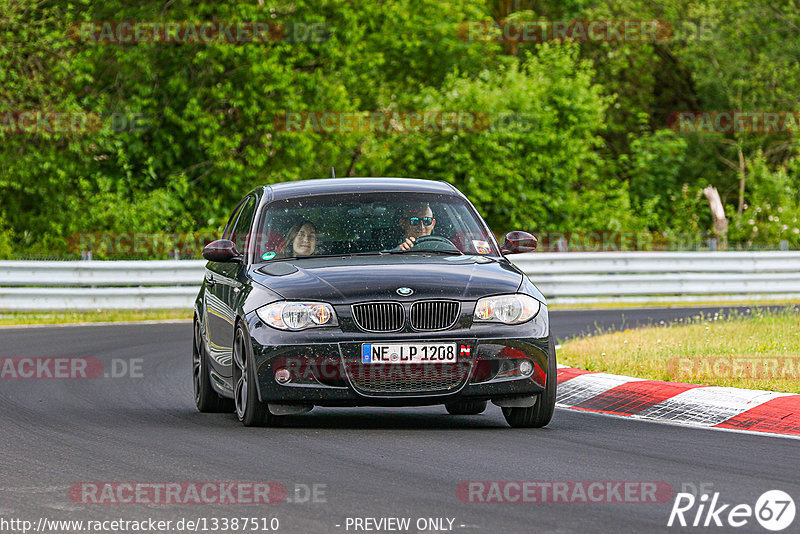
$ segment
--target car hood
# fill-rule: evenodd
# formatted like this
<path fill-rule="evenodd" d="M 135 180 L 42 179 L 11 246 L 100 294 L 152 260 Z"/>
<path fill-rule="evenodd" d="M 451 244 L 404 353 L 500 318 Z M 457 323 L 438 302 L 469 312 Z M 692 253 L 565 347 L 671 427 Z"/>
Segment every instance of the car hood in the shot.
<path fill-rule="evenodd" d="M 306 299 L 340 304 L 371 300 L 383 300 L 439 298 L 474 300 L 487 295 L 516 292 L 521 285 L 523 274 L 508 261 L 476 256 L 446 256 L 409 254 L 405 255 L 360 256 L 340 256 L 329 258 L 307 258 L 274 262 L 257 266 L 250 272 L 254 281 L 270 289 L 288 300 Z M 405 298 L 396 292 L 402 287 L 413 289 L 413 294 Z"/>

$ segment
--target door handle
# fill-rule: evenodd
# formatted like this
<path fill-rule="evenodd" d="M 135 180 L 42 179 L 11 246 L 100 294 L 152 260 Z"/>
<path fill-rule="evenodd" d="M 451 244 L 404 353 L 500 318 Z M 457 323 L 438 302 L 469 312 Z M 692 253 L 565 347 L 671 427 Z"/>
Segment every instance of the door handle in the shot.
<path fill-rule="evenodd" d="M 213 287 L 216 283 L 213 277 L 213 276 L 208 275 L 205 277 L 206 285 L 209 287 Z"/>

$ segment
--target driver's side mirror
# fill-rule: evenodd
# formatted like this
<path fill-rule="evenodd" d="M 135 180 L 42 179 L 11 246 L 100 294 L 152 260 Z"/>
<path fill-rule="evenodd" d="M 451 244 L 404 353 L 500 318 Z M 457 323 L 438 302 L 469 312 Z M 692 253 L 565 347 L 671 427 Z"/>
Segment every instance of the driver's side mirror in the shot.
<path fill-rule="evenodd" d="M 212 242 L 205 246 L 202 254 L 205 259 L 209 261 L 222 263 L 226 262 L 237 261 L 241 259 L 241 255 L 237 250 L 233 241 L 226 239 L 221 239 Z"/>
<path fill-rule="evenodd" d="M 513 231 L 506 234 L 504 243 L 501 247 L 501 253 L 506 254 L 514 254 L 532 252 L 538 247 L 538 239 L 531 234 L 521 231 Z"/>

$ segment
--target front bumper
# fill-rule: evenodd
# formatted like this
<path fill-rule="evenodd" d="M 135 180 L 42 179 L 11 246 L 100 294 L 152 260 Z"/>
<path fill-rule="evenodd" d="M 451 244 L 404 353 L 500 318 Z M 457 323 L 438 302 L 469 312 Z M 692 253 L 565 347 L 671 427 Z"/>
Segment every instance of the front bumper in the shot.
<path fill-rule="evenodd" d="M 254 315 L 247 320 L 251 336 L 259 397 L 262 402 L 327 406 L 404 406 L 440 404 L 461 399 L 467 400 L 500 399 L 534 395 L 543 391 L 546 382 L 549 337 L 539 338 L 510 336 L 507 334 L 525 334 L 524 325 L 513 327 L 501 325 L 473 325 L 473 328 L 431 333 L 408 333 L 374 334 L 337 331 L 333 329 L 316 329 L 300 332 L 280 332 L 265 325 Z M 457 364 L 409 364 L 361 365 L 361 347 L 363 343 L 455 343 L 459 356 Z M 275 380 L 275 371 L 280 368 L 288 369 L 292 378 L 284 385 Z M 519 374 L 519 363 L 525 360 L 533 363 L 530 377 Z"/>

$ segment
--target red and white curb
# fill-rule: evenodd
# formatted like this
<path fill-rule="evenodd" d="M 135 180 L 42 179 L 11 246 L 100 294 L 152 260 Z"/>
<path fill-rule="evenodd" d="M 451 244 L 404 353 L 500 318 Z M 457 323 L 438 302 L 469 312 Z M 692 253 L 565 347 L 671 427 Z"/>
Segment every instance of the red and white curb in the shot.
<path fill-rule="evenodd" d="M 800 395 L 796 394 L 669 382 L 643 379 L 577 369 L 559 365 L 557 406 L 577 410 L 663 422 L 732 430 L 793 436 L 800 436 Z"/>

